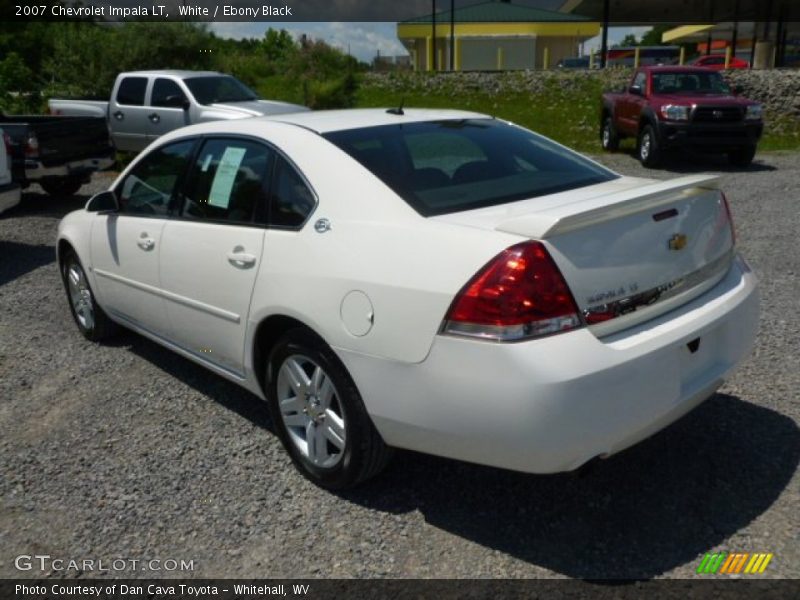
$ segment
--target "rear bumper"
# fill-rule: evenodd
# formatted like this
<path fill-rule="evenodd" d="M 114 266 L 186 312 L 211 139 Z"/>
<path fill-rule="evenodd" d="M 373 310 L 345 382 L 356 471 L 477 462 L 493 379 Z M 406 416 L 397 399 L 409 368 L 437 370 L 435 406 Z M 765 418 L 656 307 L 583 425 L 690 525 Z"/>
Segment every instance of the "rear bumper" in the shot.
<path fill-rule="evenodd" d="M 21 187 L 16 183 L 8 183 L 10 184 L 0 185 L 0 213 L 1 213 L 19 204 L 21 200 Z"/>
<path fill-rule="evenodd" d="M 745 122 L 716 124 L 712 123 L 696 123 L 664 122 L 658 122 L 659 136 L 663 148 L 691 147 L 713 151 L 723 151 L 739 147 L 753 146 L 757 145 L 763 130 L 763 122 Z"/>
<path fill-rule="evenodd" d="M 93 172 L 110 168 L 114 163 L 113 157 L 100 157 L 68 162 L 60 165 L 52 166 L 46 166 L 39 161 L 27 159 L 25 161 L 25 179 L 29 182 L 34 182 L 49 178 L 60 178 L 72 176 L 80 177 L 85 176 L 87 179 Z"/>
<path fill-rule="evenodd" d="M 524 343 L 497 344 L 437 335 L 427 360 L 417 364 L 398 363 L 338 350 L 358 386 L 374 423 L 388 444 L 442 456 L 526 472 L 545 473 L 573 470 L 595 457 L 613 454 L 664 428 L 714 393 L 727 375 L 752 351 L 758 324 L 759 303 L 756 280 L 742 259 L 737 259 L 724 279 L 711 290 L 686 305 L 643 324 L 600 340 L 586 329 Z M 699 339 L 699 345 L 693 353 L 687 345 Z"/>

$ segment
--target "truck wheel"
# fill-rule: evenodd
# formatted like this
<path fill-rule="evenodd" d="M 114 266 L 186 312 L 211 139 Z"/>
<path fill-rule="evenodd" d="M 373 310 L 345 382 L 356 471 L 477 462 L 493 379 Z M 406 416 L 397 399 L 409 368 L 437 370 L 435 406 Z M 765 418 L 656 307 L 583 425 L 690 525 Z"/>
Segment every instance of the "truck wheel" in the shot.
<path fill-rule="evenodd" d="M 756 153 L 756 146 L 746 146 L 730 151 L 728 154 L 729 163 L 733 166 L 738 167 L 746 167 L 750 165 Z"/>
<path fill-rule="evenodd" d="M 49 179 L 45 179 L 40 182 L 41 187 L 51 196 L 62 197 L 75 195 L 78 190 L 82 187 L 83 183 L 82 178 L 69 176 L 67 177 Z"/>
<path fill-rule="evenodd" d="M 611 116 L 606 116 L 602 122 L 601 131 L 601 143 L 604 150 L 611 152 L 617 151 L 619 147 L 620 139 L 612 120 Z"/>
<path fill-rule="evenodd" d="M 652 125 L 647 124 L 642 129 L 639 135 L 637 147 L 637 155 L 642 165 L 648 167 L 656 167 L 661 163 L 662 157 L 662 152 L 660 148 L 657 135 Z"/>

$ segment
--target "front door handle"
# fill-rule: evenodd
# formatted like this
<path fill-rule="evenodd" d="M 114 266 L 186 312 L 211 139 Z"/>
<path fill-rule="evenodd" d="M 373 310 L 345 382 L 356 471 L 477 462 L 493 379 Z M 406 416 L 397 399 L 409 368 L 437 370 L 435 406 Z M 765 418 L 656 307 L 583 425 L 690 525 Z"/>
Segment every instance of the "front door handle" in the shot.
<path fill-rule="evenodd" d="M 120 121 L 124 119 L 124 113 L 120 111 L 116 111 L 113 115 L 114 116 L 116 120 Z"/>
<path fill-rule="evenodd" d="M 160 117 L 157 113 L 153 113 L 148 116 L 148 117 L 151 122 L 155 124 L 159 123 L 160 121 Z"/>
<path fill-rule="evenodd" d="M 147 236 L 146 232 L 137 240 L 137 244 L 142 250 L 149 251 L 153 249 L 155 245 L 155 240 Z"/>
<path fill-rule="evenodd" d="M 228 261 L 233 265 L 240 268 L 248 268 L 254 265 L 256 261 L 256 257 L 254 255 L 242 252 L 238 252 L 234 250 L 234 251 L 227 254 Z"/>

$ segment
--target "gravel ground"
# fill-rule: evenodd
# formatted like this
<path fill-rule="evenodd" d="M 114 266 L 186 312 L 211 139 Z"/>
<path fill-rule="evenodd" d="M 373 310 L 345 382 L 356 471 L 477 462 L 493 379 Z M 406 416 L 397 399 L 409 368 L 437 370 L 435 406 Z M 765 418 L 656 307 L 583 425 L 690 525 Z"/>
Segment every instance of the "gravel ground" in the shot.
<path fill-rule="evenodd" d="M 264 407 L 250 394 L 135 334 L 125 332 L 113 344 L 98 346 L 83 340 L 70 318 L 54 260 L 53 242 L 58 219 L 110 181 L 100 176 L 73 199 L 52 200 L 34 188 L 25 194 L 22 205 L 0 218 L 0 577 L 43 575 L 38 570 L 22 573 L 13 568 L 15 555 L 46 554 L 60 558 L 194 560 L 193 577 L 556 577 L 611 578 L 691 577 L 703 553 L 714 551 L 774 552 L 767 576 L 800 578 L 800 493 L 797 467 L 800 460 L 800 325 L 797 234 L 800 229 L 800 155 L 768 154 L 744 172 L 692 159 L 649 174 L 665 178 L 676 172 L 720 170 L 737 222 L 740 246 L 761 279 L 763 302 L 761 333 L 755 354 L 716 396 L 673 426 L 583 475 L 529 476 L 401 451 L 386 472 L 361 489 L 339 495 L 323 492 L 295 473 L 274 434 Z M 626 175 L 646 173 L 625 153 L 600 158 Z M 175 576 L 179 573 L 123 571 L 124 576 Z M 76 577 L 76 572 L 54 572 L 54 576 Z"/>

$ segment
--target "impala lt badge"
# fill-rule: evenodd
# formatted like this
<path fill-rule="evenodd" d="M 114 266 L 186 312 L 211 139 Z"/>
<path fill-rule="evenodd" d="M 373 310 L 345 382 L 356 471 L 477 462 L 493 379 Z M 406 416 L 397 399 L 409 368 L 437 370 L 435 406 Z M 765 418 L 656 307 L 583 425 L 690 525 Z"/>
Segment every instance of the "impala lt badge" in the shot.
<path fill-rule="evenodd" d="M 675 251 L 679 251 L 686 247 L 687 243 L 687 236 L 683 234 L 674 234 L 668 241 L 668 249 Z"/>

